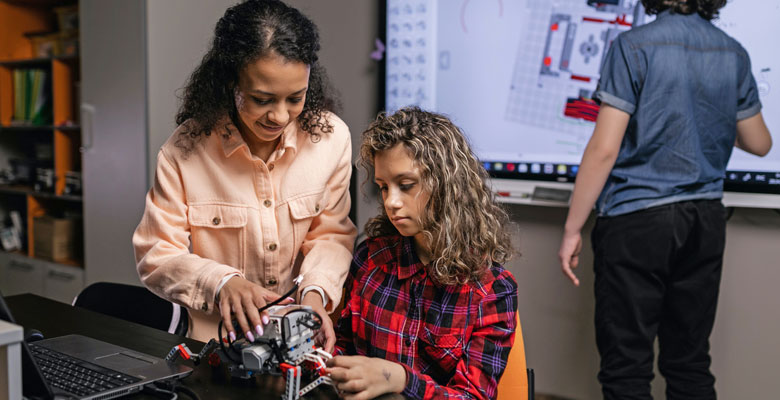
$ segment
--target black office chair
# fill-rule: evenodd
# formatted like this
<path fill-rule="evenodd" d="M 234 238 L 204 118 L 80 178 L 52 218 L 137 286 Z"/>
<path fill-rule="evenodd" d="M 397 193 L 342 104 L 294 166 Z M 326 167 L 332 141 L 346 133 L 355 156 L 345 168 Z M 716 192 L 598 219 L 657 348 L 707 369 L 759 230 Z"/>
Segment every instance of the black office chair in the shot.
<path fill-rule="evenodd" d="M 117 283 L 103 282 L 97 282 L 85 288 L 74 300 L 72 305 L 165 331 L 182 336 L 186 335 L 189 323 L 187 310 L 179 305 L 162 299 L 144 287 Z"/>

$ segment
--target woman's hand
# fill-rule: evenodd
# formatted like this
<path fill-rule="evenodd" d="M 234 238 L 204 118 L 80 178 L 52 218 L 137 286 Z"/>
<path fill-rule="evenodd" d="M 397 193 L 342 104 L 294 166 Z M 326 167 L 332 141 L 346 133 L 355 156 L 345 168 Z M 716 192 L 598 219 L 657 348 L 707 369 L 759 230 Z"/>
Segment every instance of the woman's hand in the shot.
<path fill-rule="evenodd" d="M 278 299 L 280 295 L 261 286 L 251 282 L 239 276 L 234 276 L 228 280 L 219 292 L 219 307 L 224 326 L 228 331 L 228 335 L 232 341 L 237 340 L 232 321 L 234 316 L 245 336 L 250 342 L 255 340 L 255 334 L 263 336 L 263 326 L 270 321 L 266 311 L 261 313 L 257 310 L 270 302 Z M 284 300 L 281 304 L 289 304 L 295 300 L 289 298 Z"/>
<path fill-rule="evenodd" d="M 327 361 L 327 367 L 334 385 L 344 399 L 372 399 L 386 393 L 401 393 L 406 385 L 406 373 L 403 367 L 397 363 L 378 358 L 372 358 L 361 356 L 337 356 Z"/>
<path fill-rule="evenodd" d="M 332 354 L 336 340 L 335 332 L 332 321 L 323 306 L 323 300 L 318 292 L 314 291 L 309 291 L 301 301 L 301 305 L 310 306 L 318 315 L 322 323 L 320 328 L 315 337 L 315 342 L 327 352 Z"/>

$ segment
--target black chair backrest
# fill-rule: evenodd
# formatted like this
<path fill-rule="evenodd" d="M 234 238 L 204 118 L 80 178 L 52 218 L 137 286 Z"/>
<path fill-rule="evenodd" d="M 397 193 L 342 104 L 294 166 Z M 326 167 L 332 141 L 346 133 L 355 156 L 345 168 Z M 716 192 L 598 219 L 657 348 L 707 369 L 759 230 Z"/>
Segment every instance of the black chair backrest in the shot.
<path fill-rule="evenodd" d="M 103 282 L 97 282 L 83 289 L 72 305 L 96 312 L 112 316 L 168 332 L 174 313 L 174 305 L 170 302 L 159 297 L 144 287 L 117 283 Z M 186 309 L 182 307 L 178 325 L 174 333 L 181 335 L 186 335 L 188 320 Z"/>

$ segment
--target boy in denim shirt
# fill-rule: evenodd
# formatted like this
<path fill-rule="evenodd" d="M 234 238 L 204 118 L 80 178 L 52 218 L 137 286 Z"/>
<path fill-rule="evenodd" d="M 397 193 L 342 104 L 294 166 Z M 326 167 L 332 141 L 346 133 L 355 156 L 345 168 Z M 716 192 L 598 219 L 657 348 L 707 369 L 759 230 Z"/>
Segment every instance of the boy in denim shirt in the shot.
<path fill-rule="evenodd" d="M 650 399 L 650 382 L 653 377 L 653 343 L 657 334 L 660 342 L 659 370 L 667 380 L 667 399 L 715 399 L 714 378 L 710 371 L 709 340 L 715 317 L 725 241 L 725 211 L 721 202 L 725 169 L 734 146 L 763 157 L 771 149 L 771 138 L 762 117 L 757 87 L 751 72 L 749 56 L 739 43 L 710 23 L 727 0 L 641 0 L 649 14 L 658 14 L 657 20 L 619 35 L 609 50 L 595 97 L 602 102 L 593 135 L 583 155 L 559 253 L 562 270 L 577 286 L 579 282 L 571 270 L 578 266 L 581 247 L 581 229 L 595 204 L 598 216 L 592 235 L 596 305 L 596 339 L 601 358 L 599 377 L 605 399 Z"/>

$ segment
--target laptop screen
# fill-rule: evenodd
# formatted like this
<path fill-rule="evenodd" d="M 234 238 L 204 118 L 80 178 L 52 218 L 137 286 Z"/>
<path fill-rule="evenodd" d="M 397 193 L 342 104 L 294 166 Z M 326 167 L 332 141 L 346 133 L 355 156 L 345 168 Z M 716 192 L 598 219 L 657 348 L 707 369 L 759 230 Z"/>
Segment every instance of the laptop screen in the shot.
<path fill-rule="evenodd" d="M 23 394 L 26 398 L 33 399 L 52 399 L 54 395 L 50 387 L 43 377 L 42 373 L 32 357 L 26 342 L 22 342 L 22 366 Z M 11 323 L 16 324 L 10 311 L 1 293 L 0 294 L 0 319 L 4 320 Z"/>

